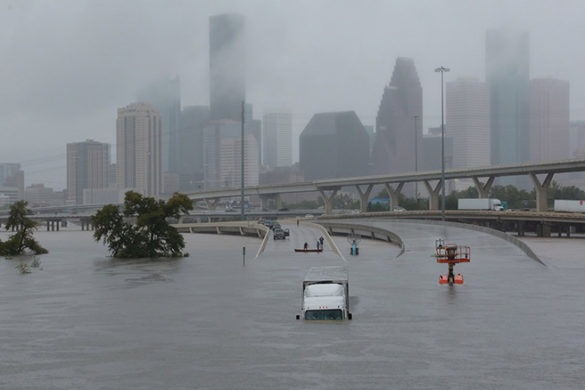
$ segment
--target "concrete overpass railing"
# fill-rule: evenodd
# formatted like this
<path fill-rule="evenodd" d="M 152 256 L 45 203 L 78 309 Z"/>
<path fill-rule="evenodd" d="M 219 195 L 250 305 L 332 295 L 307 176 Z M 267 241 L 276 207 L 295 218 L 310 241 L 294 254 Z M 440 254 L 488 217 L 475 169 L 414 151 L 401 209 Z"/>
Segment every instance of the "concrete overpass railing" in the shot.
<path fill-rule="evenodd" d="M 320 220 L 315 223 L 323 226 L 330 235 L 347 235 L 354 234 L 365 238 L 381 240 L 396 245 L 401 249 L 397 257 L 401 256 L 405 252 L 405 247 L 402 239 L 396 234 L 389 230 L 368 225 L 342 222 L 328 221 L 322 221 Z"/>
<path fill-rule="evenodd" d="M 262 253 L 266 245 L 267 240 L 270 235 L 270 229 L 263 225 L 254 222 L 242 221 L 235 221 L 231 222 L 203 223 L 190 223 L 172 224 L 179 232 L 188 233 L 226 234 L 233 235 L 248 236 L 257 237 L 262 239 L 262 243 L 256 255 L 256 258 Z"/>

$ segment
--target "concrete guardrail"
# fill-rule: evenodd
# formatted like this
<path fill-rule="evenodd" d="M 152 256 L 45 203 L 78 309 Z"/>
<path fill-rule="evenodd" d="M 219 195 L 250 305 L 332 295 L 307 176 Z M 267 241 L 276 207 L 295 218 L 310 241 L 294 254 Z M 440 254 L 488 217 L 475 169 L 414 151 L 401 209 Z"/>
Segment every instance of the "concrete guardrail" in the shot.
<path fill-rule="evenodd" d="M 337 222 L 317 220 L 316 223 L 323 226 L 327 230 L 330 235 L 347 235 L 354 234 L 366 238 L 380 240 L 396 245 L 401 249 L 397 257 L 401 256 L 405 250 L 404 244 L 401 238 L 396 234 L 389 230 L 373 226 L 360 224 Z"/>
<path fill-rule="evenodd" d="M 270 236 L 270 229 L 265 226 L 255 222 L 245 221 L 234 221 L 230 222 L 202 223 L 194 223 L 172 224 L 179 232 L 188 233 L 219 234 L 223 234 L 247 236 L 253 236 L 262 239 L 262 243 L 256 255 L 256 258 L 264 251 L 268 237 Z"/>

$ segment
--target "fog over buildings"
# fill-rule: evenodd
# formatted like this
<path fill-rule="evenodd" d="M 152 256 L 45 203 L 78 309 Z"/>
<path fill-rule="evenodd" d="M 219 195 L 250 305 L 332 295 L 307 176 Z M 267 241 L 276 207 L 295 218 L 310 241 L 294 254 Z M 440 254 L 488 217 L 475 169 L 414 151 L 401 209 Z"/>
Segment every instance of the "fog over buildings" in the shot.
<path fill-rule="evenodd" d="M 0 4 L 0 35 L 2 87 L 0 91 L 0 162 L 17 163 L 25 173 L 26 186 L 40 182 L 59 191 L 66 187 L 66 145 L 90 139 L 115 146 L 117 109 L 148 98 L 160 80 L 180 80 L 180 85 L 169 89 L 171 105 L 150 101 L 162 114 L 163 134 L 161 149 L 170 151 L 168 155 L 183 153 L 180 133 L 187 125 L 164 124 L 184 115 L 177 112 L 177 100 L 180 107 L 199 106 L 199 112 L 191 111 L 192 120 L 238 120 L 235 106 L 244 94 L 246 102 L 253 104 L 256 119 L 261 119 L 270 108 L 281 107 L 292 114 L 292 162 L 299 161 L 299 135 L 315 113 L 354 111 L 364 126 L 375 126 L 384 88 L 388 86 L 398 57 L 412 59 L 422 90 L 420 133 L 440 124 L 440 76 L 433 69 L 446 65 L 445 83 L 467 78 L 508 87 L 516 83 L 527 95 L 538 88 L 530 88 L 530 80 L 551 79 L 569 83 L 568 108 L 548 106 L 551 113 L 568 111 L 570 121 L 585 121 L 585 51 L 581 43 L 585 28 L 582 18 L 585 8 L 583 1 L 430 1 L 314 1 L 276 2 L 268 0 L 232 1 L 103 1 L 67 0 L 52 2 L 7 0 Z M 210 42 L 210 31 L 225 18 L 241 19 L 245 26 L 244 40 L 234 47 L 235 56 L 221 64 L 233 65 L 233 80 L 216 79 L 212 64 L 228 52 L 221 50 L 222 36 Z M 492 129 L 491 163 L 523 161 L 532 158 L 522 142 L 529 129 L 522 126 L 503 135 Z M 182 186 L 204 181 L 202 165 L 174 167 Z M 519 36 L 517 43 L 492 55 L 489 30 Z M 521 81 L 512 81 L 493 64 L 496 57 L 498 65 L 516 63 L 522 71 Z M 520 106 L 516 123 L 539 123 L 540 133 L 548 131 L 543 118 L 533 118 Z M 212 91 L 226 90 L 234 99 L 230 109 L 217 106 Z M 570 140 L 582 140 L 581 124 L 573 124 Z M 490 125 L 513 118 L 505 115 L 494 121 L 492 110 Z M 530 102 L 543 106 L 543 100 L 530 95 Z M 510 104 L 495 102 L 492 92 L 491 108 Z M 540 154 L 556 155 L 557 151 L 541 149 Z M 566 122 L 566 114 L 561 118 L 550 123 Z M 244 65 L 233 59 L 245 56 Z M 172 162 L 162 160 L 163 170 Z M 572 152 L 584 150 L 572 144 Z M 240 24 L 234 23 L 236 36 Z M 201 132 L 189 137 L 204 137 Z M 215 57 L 212 47 L 219 48 Z"/>

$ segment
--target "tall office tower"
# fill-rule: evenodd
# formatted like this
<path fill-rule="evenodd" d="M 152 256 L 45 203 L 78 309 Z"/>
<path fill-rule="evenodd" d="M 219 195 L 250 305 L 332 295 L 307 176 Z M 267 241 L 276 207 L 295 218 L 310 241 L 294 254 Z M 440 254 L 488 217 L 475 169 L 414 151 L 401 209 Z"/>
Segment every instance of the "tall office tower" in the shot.
<path fill-rule="evenodd" d="M 301 170 L 306 180 L 359 176 L 367 175 L 369 170 L 368 164 L 369 160 L 369 142 L 368 135 L 361 122 L 354 111 L 345 112 L 319 113 L 314 115 L 300 135 L 299 149 Z"/>
<path fill-rule="evenodd" d="M 570 121 L 570 158 L 585 158 L 585 121 Z"/>
<path fill-rule="evenodd" d="M 241 183 L 241 122 L 226 120 L 210 121 L 203 131 L 203 168 L 205 188 L 227 188 L 240 187 Z M 258 185 L 259 179 L 260 153 L 256 137 L 252 132 L 246 131 L 244 138 L 244 186 L 251 186 Z"/>
<path fill-rule="evenodd" d="M 263 152 L 263 164 L 271 168 L 292 166 L 292 116 L 290 112 L 279 110 L 265 113 L 263 117 L 263 140 L 262 144 Z"/>
<path fill-rule="evenodd" d="M 161 134 L 162 120 L 160 115 L 153 105 L 142 103 L 133 103 L 125 107 L 118 109 L 118 116 L 116 125 L 117 131 L 117 180 L 119 189 L 132 189 L 146 196 L 158 197 L 161 193 L 162 181 L 162 166 L 161 157 L 162 153 Z"/>
<path fill-rule="evenodd" d="M 570 120 L 569 81 L 548 78 L 544 79 L 534 79 L 530 81 L 530 161 L 539 162 L 550 161 L 566 159 L 570 157 L 569 146 L 569 124 Z"/>
<path fill-rule="evenodd" d="M 453 82 L 446 83 L 446 122 L 448 126 L 448 135 L 453 139 L 453 168 L 460 169 L 490 165 L 490 106 L 489 89 L 487 84 L 476 79 L 459 79 Z"/>
<path fill-rule="evenodd" d="M 181 140 L 179 132 L 180 127 L 181 105 L 181 100 L 180 81 L 179 77 L 160 80 L 143 89 L 137 95 L 137 101 L 149 104 L 155 107 L 160 114 L 162 119 L 162 171 L 167 172 L 178 173 L 179 157 L 180 159 L 179 151 Z"/>
<path fill-rule="evenodd" d="M 216 120 L 227 119 L 235 121 L 241 121 L 241 104 L 245 99 L 245 46 L 244 33 L 245 21 L 243 16 L 238 14 L 221 14 L 210 17 L 209 33 L 210 53 L 210 120 Z"/>
<path fill-rule="evenodd" d="M 180 134 L 179 161 L 178 171 L 180 180 L 180 191 L 191 191 L 198 190 L 203 188 L 203 131 L 209 120 L 209 106 L 188 106 L 183 108 L 181 115 L 181 124 L 179 134 Z"/>
<path fill-rule="evenodd" d="M 413 59 L 398 57 L 396 62 L 390 83 L 385 88 L 376 119 L 376 141 L 373 148 L 373 156 L 374 172 L 378 174 L 415 172 L 415 149 L 420 151 L 422 144 L 422 90 Z M 418 152 L 419 163 L 422 159 Z M 416 115 L 419 119 L 414 121 Z"/>
<path fill-rule="evenodd" d="M 19 163 L 0 163 L 0 194 L 4 194 L 8 205 L 16 201 L 24 199 L 24 173 Z"/>
<path fill-rule="evenodd" d="M 108 177 L 110 161 L 110 145 L 106 143 L 102 143 L 92 140 L 87 141 L 67 144 L 67 196 L 66 201 L 70 204 L 83 204 L 83 189 L 100 189 L 108 187 Z"/>
<path fill-rule="evenodd" d="M 490 93 L 491 164 L 497 165 L 521 163 L 529 160 L 530 152 L 529 99 L 529 33 L 491 30 L 486 33 L 486 80 L 489 85 Z M 507 184 L 519 184 L 518 180 L 513 181 Z"/>
<path fill-rule="evenodd" d="M 375 127 L 372 125 L 364 125 L 364 128 L 368 134 L 369 138 L 369 149 L 370 155 L 371 155 L 375 141 Z"/>

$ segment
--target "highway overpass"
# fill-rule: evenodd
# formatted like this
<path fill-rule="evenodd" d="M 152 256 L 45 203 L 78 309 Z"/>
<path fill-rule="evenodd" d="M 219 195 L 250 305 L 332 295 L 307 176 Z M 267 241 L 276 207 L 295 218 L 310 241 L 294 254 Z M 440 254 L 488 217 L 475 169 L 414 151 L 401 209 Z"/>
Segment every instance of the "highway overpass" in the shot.
<path fill-rule="evenodd" d="M 439 210 L 439 195 L 441 191 L 441 171 L 428 171 L 393 175 L 380 175 L 322 180 L 285 184 L 250 186 L 245 188 L 245 196 L 258 196 L 262 200 L 273 199 L 280 205 L 280 195 L 287 193 L 318 192 L 324 200 L 326 214 L 332 214 L 332 199 L 342 187 L 355 187 L 360 195 L 360 205 L 362 213 L 366 211 L 371 191 L 375 185 L 384 185 L 390 195 L 393 207 L 399 205 L 398 199 L 404 184 L 414 182 L 422 182 L 430 195 L 429 204 L 429 210 Z M 554 175 L 560 173 L 585 171 L 585 159 L 574 159 L 542 163 L 532 163 L 496 166 L 454 170 L 445 171 L 445 180 L 460 179 L 472 179 L 481 198 L 487 198 L 496 177 L 526 175 L 530 177 L 536 192 L 537 211 L 546 211 L 547 194 Z M 228 188 L 199 191 L 186 194 L 193 200 L 206 202 L 210 210 L 214 210 L 220 199 L 237 197 L 241 195 L 241 188 Z"/>

